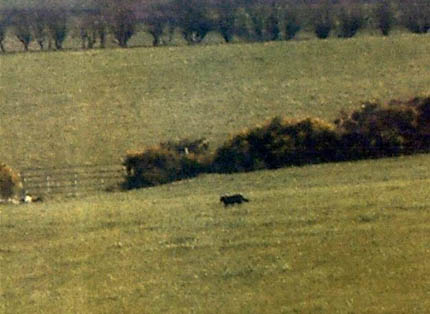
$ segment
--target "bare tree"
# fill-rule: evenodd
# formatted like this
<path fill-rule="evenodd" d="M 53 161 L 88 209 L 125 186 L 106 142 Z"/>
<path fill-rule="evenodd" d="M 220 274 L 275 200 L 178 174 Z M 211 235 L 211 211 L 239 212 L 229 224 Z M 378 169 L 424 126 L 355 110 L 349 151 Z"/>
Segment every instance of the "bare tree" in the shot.
<path fill-rule="evenodd" d="M 13 28 L 15 35 L 18 39 L 23 45 L 24 51 L 28 51 L 29 45 L 33 39 L 32 32 L 32 24 L 31 22 L 32 18 L 30 10 L 26 9 L 20 9 L 13 12 Z"/>
<path fill-rule="evenodd" d="M 53 40 L 55 45 L 55 49 L 60 50 L 63 48 L 63 43 L 66 38 L 68 30 L 67 27 L 67 13 L 64 8 L 55 7 L 47 9 L 46 15 L 47 13 L 47 25 L 48 33 L 50 38 L 49 45 L 51 49 L 51 40 Z"/>
<path fill-rule="evenodd" d="M 299 4 L 297 4 L 287 3 L 283 9 L 284 13 L 284 26 L 285 32 L 284 39 L 286 40 L 290 40 L 296 37 L 296 35 L 300 30 L 302 27 L 302 23 L 304 23 L 300 21 L 300 11 Z"/>
<path fill-rule="evenodd" d="M 313 8 L 314 12 L 312 22 L 316 36 L 321 39 L 324 39 L 328 37 L 334 25 L 333 14 L 333 6 L 330 0 L 324 0 L 319 3 Z"/>
<path fill-rule="evenodd" d="M 407 1 L 400 2 L 400 7 L 403 25 L 408 28 L 411 32 L 420 34 L 421 33 L 427 33 L 430 29 L 430 4 L 428 0 L 411 0 Z"/>
<path fill-rule="evenodd" d="M 85 10 L 81 15 L 78 22 L 79 28 L 79 32 L 81 40 L 81 45 L 82 49 L 89 49 L 93 48 L 98 39 L 100 43 L 100 48 L 105 48 L 106 34 L 106 23 L 103 17 L 98 9 L 94 9 L 92 10 Z"/>
<path fill-rule="evenodd" d="M 3 42 L 4 41 L 7 27 L 7 24 L 6 19 L 1 15 L 3 15 L 0 11 L 0 49 L 4 54 L 6 51 Z"/>
<path fill-rule="evenodd" d="M 190 44 L 200 43 L 213 28 L 213 22 L 210 17 L 209 4 L 207 0 L 174 0 L 172 4 L 174 7 L 174 11 L 176 14 L 176 20 L 178 25 L 181 29 L 184 39 Z"/>
<path fill-rule="evenodd" d="M 387 0 L 381 0 L 376 6 L 374 13 L 377 22 L 377 26 L 381 31 L 384 36 L 388 36 L 392 28 L 395 21 L 394 14 L 394 10 L 393 10 L 391 2 Z"/>
<path fill-rule="evenodd" d="M 153 1 L 146 1 L 139 3 L 139 9 L 135 10 L 136 14 L 140 14 L 137 17 L 139 21 L 142 21 L 145 27 L 145 31 L 149 33 L 153 38 L 153 46 L 159 46 L 162 42 L 161 38 L 167 28 L 171 28 L 174 24 L 174 15 L 172 11 L 172 7 L 167 2 Z"/>
<path fill-rule="evenodd" d="M 100 9 L 102 13 L 103 19 L 105 20 L 110 31 L 119 46 L 123 48 L 127 47 L 129 39 L 135 34 L 137 21 L 136 17 L 134 13 L 133 6 L 134 2 L 131 0 L 97 0 L 97 4 Z"/>
<path fill-rule="evenodd" d="M 346 2 L 341 5 L 339 15 L 340 29 L 339 33 L 339 37 L 346 38 L 350 38 L 354 36 L 357 32 L 363 25 L 365 20 L 363 11 L 360 4 L 357 4 L 349 2 Z"/>
<path fill-rule="evenodd" d="M 215 18 L 215 27 L 220 34 L 227 43 L 231 42 L 233 38 L 235 31 L 235 25 L 237 17 L 238 1 L 232 0 L 216 0 L 214 4 L 214 9 L 213 7 Z"/>
<path fill-rule="evenodd" d="M 38 44 L 41 50 L 45 49 L 44 48 L 45 41 L 46 41 L 48 37 L 47 24 L 47 12 L 46 7 L 41 6 L 33 9 L 32 23 L 32 30 L 34 38 Z"/>

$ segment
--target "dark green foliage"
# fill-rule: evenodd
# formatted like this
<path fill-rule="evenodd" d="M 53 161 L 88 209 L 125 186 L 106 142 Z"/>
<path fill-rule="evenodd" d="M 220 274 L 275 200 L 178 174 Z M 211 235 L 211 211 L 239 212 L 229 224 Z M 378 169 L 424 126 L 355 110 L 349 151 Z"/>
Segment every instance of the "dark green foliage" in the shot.
<path fill-rule="evenodd" d="M 216 150 L 213 157 L 209 154 L 207 141 L 203 139 L 164 143 L 137 153 L 129 153 L 124 162 L 128 174 L 124 186 L 128 189 L 161 184 L 192 177 L 204 172 L 230 173 L 252 171 L 262 169 L 272 169 L 289 166 L 298 166 L 316 163 L 386 157 L 430 151 L 430 98 L 416 98 L 406 102 L 394 101 L 386 105 L 371 103 L 364 104 L 358 109 L 348 114 L 344 113 L 332 124 L 313 118 L 294 120 L 277 117 L 260 126 L 246 130 L 233 137 Z"/>
<path fill-rule="evenodd" d="M 187 140 L 176 143 L 172 142 L 160 144 L 161 145 L 149 148 L 141 152 L 132 152 L 128 153 L 123 163 L 126 168 L 127 173 L 123 188 L 130 189 L 158 185 L 187 178 L 194 177 L 203 172 L 207 172 L 208 168 L 206 158 L 203 154 L 207 149 L 207 143 L 202 140 L 193 141 Z"/>
<path fill-rule="evenodd" d="M 161 143 L 160 146 L 165 149 L 181 154 L 185 154 L 185 155 L 190 153 L 197 154 L 204 154 L 208 151 L 209 145 L 207 140 L 203 138 L 195 140 L 192 140 L 186 139 L 178 141 L 179 142 L 169 141 L 165 143 Z"/>
<path fill-rule="evenodd" d="M 417 98 L 407 102 L 392 102 L 387 105 L 380 105 L 373 103 L 364 104 L 360 109 L 355 111 L 348 115 L 344 114 L 341 118 L 336 121 L 341 138 L 341 142 L 340 151 L 343 159 L 348 160 L 366 158 L 374 158 L 388 156 L 396 156 L 402 154 L 410 154 L 420 152 L 427 152 L 430 148 L 430 98 Z"/>
<path fill-rule="evenodd" d="M 279 118 L 275 118 L 263 126 L 248 130 L 234 137 L 217 150 L 214 158 L 213 169 L 218 172 L 228 172 L 249 171 L 266 168 L 277 168 L 285 166 L 309 164 L 336 160 L 337 135 L 332 125 L 317 119 L 291 120 L 286 120 Z"/>

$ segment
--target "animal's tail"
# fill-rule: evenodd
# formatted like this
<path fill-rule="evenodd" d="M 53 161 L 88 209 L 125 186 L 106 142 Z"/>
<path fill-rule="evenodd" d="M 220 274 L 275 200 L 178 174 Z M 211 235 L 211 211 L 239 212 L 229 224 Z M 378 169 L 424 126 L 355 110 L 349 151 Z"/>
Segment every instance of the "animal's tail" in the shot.
<path fill-rule="evenodd" d="M 248 202 L 249 202 L 249 199 L 243 198 L 243 201 Z"/>

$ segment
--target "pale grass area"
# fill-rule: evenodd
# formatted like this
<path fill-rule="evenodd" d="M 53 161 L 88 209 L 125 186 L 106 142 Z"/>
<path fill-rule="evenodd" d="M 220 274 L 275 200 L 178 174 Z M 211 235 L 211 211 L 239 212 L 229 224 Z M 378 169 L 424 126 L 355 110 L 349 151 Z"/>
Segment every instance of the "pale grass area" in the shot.
<path fill-rule="evenodd" d="M 429 95 L 430 40 L 425 36 L 400 33 L 389 37 L 365 36 L 344 40 L 339 39 L 243 44 L 121 49 L 8 54 L 0 56 L 0 159 L 15 168 L 78 164 L 118 164 L 128 150 L 141 149 L 146 146 L 169 140 L 206 137 L 214 149 L 231 135 L 280 114 L 293 118 L 316 117 L 332 121 L 342 109 L 349 110 L 368 100 L 388 101 L 395 98 L 406 99 L 420 95 Z"/>
<path fill-rule="evenodd" d="M 102 194 L 81 200 L 29 205 L 0 207 L 0 312 L 5 313 L 426 313 L 430 307 L 430 205 L 428 199 L 430 188 L 430 155 L 323 165 L 231 175 L 208 175 L 163 186 L 124 193 Z M 219 202 L 219 195 L 229 192 L 241 192 L 251 199 L 250 203 L 225 209 Z"/>

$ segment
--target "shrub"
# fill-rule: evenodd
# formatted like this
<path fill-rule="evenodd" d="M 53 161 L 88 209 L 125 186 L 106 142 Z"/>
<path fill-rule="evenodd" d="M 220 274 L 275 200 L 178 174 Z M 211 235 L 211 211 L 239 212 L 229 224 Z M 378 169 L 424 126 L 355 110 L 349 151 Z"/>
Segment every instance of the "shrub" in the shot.
<path fill-rule="evenodd" d="M 21 179 L 18 173 L 17 173 L 5 164 L 0 163 L 0 199 L 6 200 L 10 198 L 17 197 L 21 192 L 23 188 L 22 184 Z"/>
<path fill-rule="evenodd" d="M 298 166 L 317 163 L 382 157 L 430 151 L 430 97 L 426 98 L 415 98 L 409 101 L 393 101 L 385 105 L 374 103 L 365 103 L 358 109 L 348 114 L 344 113 L 332 124 L 313 118 L 298 120 L 276 117 L 260 126 L 245 130 L 232 137 L 216 150 L 213 156 L 208 153 L 208 145 L 206 139 L 184 140 L 176 142 L 167 142 L 147 149 L 142 152 L 129 152 L 124 162 L 127 172 L 124 188 L 129 189 L 157 185 L 192 177 L 204 172 L 216 172 L 227 173 L 251 171 L 262 169 L 273 169 L 288 166 Z"/>
<path fill-rule="evenodd" d="M 160 144 L 161 147 L 168 150 L 173 151 L 180 154 L 187 154 L 191 153 L 198 154 L 203 154 L 207 152 L 209 147 L 208 141 L 204 138 L 199 138 L 201 139 L 193 140 L 186 139 L 176 142 L 170 141 L 163 143 Z"/>
<path fill-rule="evenodd" d="M 345 160 L 364 158 L 372 158 L 428 151 L 430 147 L 430 128 L 428 127 L 430 120 L 430 98 L 417 98 L 407 102 L 394 101 L 387 105 L 381 105 L 374 103 L 366 103 L 358 110 L 354 111 L 350 114 L 344 114 L 341 118 L 336 121 L 341 138 L 341 151 Z"/>
<path fill-rule="evenodd" d="M 228 172 L 249 171 L 266 168 L 277 168 L 285 166 L 298 165 L 336 160 L 337 135 L 334 126 L 318 119 L 288 120 L 277 117 L 260 127 L 245 131 L 229 140 L 216 151 L 213 164 L 213 169 L 218 172 Z"/>
<path fill-rule="evenodd" d="M 430 97 L 417 97 L 405 102 L 398 102 L 394 101 L 389 104 L 392 106 L 403 106 L 414 111 L 415 117 L 414 126 L 415 124 L 415 132 L 412 145 L 415 151 L 428 152 L 430 149 Z"/>
<path fill-rule="evenodd" d="M 158 185 L 196 176 L 202 172 L 207 171 L 209 162 L 203 152 L 205 151 L 204 146 L 200 141 L 192 141 L 186 140 L 176 143 L 171 142 L 148 148 L 141 152 L 129 152 L 124 160 L 123 164 L 126 168 L 127 173 L 124 188 L 129 189 Z M 189 148 L 182 146 L 187 143 L 195 144 Z"/>

